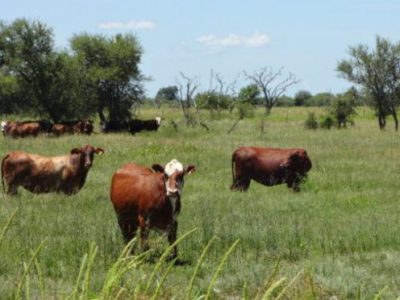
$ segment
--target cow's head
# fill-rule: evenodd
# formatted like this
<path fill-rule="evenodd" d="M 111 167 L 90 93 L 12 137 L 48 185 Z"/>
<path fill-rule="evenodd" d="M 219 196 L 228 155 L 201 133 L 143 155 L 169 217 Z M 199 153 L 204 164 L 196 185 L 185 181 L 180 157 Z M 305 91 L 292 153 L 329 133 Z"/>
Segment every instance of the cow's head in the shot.
<path fill-rule="evenodd" d="M 4 132 L 6 128 L 8 122 L 6 121 L 1 121 L 0 125 L 1 127 L 1 131 Z"/>
<path fill-rule="evenodd" d="M 93 121 L 91 120 L 86 120 L 84 121 L 83 122 L 83 127 L 82 131 L 83 133 L 88 135 L 92 134 L 94 128 L 93 123 Z"/>
<path fill-rule="evenodd" d="M 158 126 L 160 126 L 161 122 L 161 117 L 156 117 L 155 119 L 156 121 Z"/>
<path fill-rule="evenodd" d="M 182 164 L 178 160 L 174 159 L 165 165 L 165 168 L 158 164 L 154 164 L 152 167 L 154 171 L 164 174 L 165 182 L 166 193 L 168 197 L 180 197 L 184 184 L 184 176 L 190 174 L 195 171 L 195 165 L 190 165 L 184 168 Z"/>
<path fill-rule="evenodd" d="M 94 154 L 103 154 L 104 150 L 101 148 L 95 148 L 91 145 L 87 145 L 80 148 L 75 148 L 71 150 L 71 154 L 75 154 L 80 155 L 81 160 L 80 158 L 81 163 L 85 169 L 89 169 L 92 165 L 93 160 L 94 158 Z"/>
<path fill-rule="evenodd" d="M 285 162 L 281 164 L 281 167 L 288 168 L 298 171 L 305 172 L 309 171 L 311 169 L 312 165 L 307 153 L 304 149 L 299 149 L 292 153 Z"/>

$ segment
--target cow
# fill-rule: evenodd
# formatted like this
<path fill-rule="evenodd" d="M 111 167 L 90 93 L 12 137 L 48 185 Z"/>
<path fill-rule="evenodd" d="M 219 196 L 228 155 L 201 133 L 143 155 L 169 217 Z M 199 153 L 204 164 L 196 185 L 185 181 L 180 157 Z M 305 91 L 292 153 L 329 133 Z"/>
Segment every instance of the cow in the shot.
<path fill-rule="evenodd" d="M 21 121 L 23 122 L 9 121 L 7 122 L 3 121 L 1 125 L 2 125 L 3 134 L 6 136 L 10 136 L 15 138 L 19 137 L 23 137 L 30 136 L 37 137 L 41 133 L 45 133 L 49 132 L 49 128 L 52 126 L 51 122 L 44 120 L 40 120 L 38 121 Z"/>
<path fill-rule="evenodd" d="M 231 162 L 233 182 L 231 186 L 231 190 L 247 191 L 252 180 L 267 186 L 271 186 L 279 184 L 286 183 L 288 188 L 291 188 L 295 191 L 300 191 L 299 186 L 303 179 L 307 176 L 307 172 L 311 169 L 312 163 L 305 150 L 301 148 L 290 148 L 286 149 L 276 148 L 240 147 L 233 152 Z"/>
<path fill-rule="evenodd" d="M 102 132 L 106 133 L 115 132 L 120 132 L 129 131 L 129 122 L 125 121 L 121 121 L 111 120 L 113 121 L 109 121 L 101 122 L 101 128 Z"/>
<path fill-rule="evenodd" d="M 52 127 L 52 133 L 56 136 L 60 136 L 67 133 L 68 134 L 80 133 L 90 135 L 93 131 L 93 121 L 89 120 L 77 120 L 73 121 L 66 121 L 54 124 Z"/>
<path fill-rule="evenodd" d="M 8 187 L 7 194 L 13 195 L 17 194 L 17 189 L 20 185 L 31 192 L 36 193 L 62 192 L 67 195 L 77 193 L 84 185 L 88 172 L 92 165 L 95 153 L 100 154 L 104 153 L 103 148 L 95 148 L 89 144 L 80 148 L 73 148 L 68 155 L 52 157 L 46 157 L 21 151 L 16 151 L 8 153 L 2 160 L 1 171 L 1 178 L 4 191 L 5 189 L 4 180 Z"/>
<path fill-rule="evenodd" d="M 157 131 L 159 127 L 161 124 L 161 118 L 159 117 L 154 118 L 156 119 L 146 120 L 134 119 L 129 122 L 129 130 L 131 134 L 134 134 L 141 131 Z"/>
<path fill-rule="evenodd" d="M 173 244 L 176 240 L 178 224 L 177 217 L 181 208 L 181 195 L 184 184 L 184 176 L 190 174 L 195 171 L 195 165 L 190 165 L 184 168 L 182 164 L 174 158 L 164 167 L 156 163 L 150 168 L 131 163 L 125 165 L 113 174 L 110 194 L 110 198 L 116 212 L 119 225 L 124 239 L 126 243 L 135 237 L 137 229 L 140 228 L 140 237 L 142 250 L 148 250 L 147 240 L 150 228 L 154 228 L 166 232 L 169 243 Z M 177 258 L 177 247 L 173 246 L 171 258 Z"/>

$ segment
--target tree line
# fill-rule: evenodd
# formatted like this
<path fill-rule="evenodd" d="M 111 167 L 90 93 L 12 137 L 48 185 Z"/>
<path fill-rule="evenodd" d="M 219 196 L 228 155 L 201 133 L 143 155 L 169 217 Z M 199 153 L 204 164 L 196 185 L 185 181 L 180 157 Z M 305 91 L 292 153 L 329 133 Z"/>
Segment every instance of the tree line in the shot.
<path fill-rule="evenodd" d="M 148 79 L 142 73 L 139 68 L 143 50 L 136 37 L 131 34 L 118 34 L 111 36 L 83 33 L 73 35 L 69 42 L 69 48 L 60 50 L 55 47 L 53 30 L 45 24 L 36 20 L 32 21 L 22 18 L 9 23 L 0 21 L 0 114 L 19 114 L 39 116 L 57 122 L 63 120 L 82 119 L 97 115 L 101 121 L 130 120 L 137 107 L 145 100 L 144 83 Z M 339 75 L 355 85 L 343 94 L 320 93 L 313 95 L 309 91 L 301 90 L 292 97 L 285 96 L 287 89 L 300 81 L 291 73 L 285 73 L 282 68 L 277 70 L 265 67 L 251 73 L 245 71 L 241 74 L 249 84 L 236 91 L 237 79 L 229 83 L 225 81 L 221 74 L 210 71 L 210 88 L 199 91 L 198 77 L 190 77 L 180 72 L 175 84 L 160 89 L 153 100 L 158 107 L 164 102 L 176 101 L 180 106 L 187 124 L 202 123 L 195 111 L 206 109 L 215 112 L 225 109 L 238 112 L 238 121 L 251 114 L 255 106 L 262 106 L 264 110 L 262 126 L 274 106 L 327 106 L 338 101 L 344 101 L 350 105 L 369 105 L 376 113 L 379 127 L 384 130 L 389 116 L 393 117 L 396 130 L 398 129 L 397 109 L 400 103 L 400 43 L 392 43 L 388 40 L 378 36 L 376 40 L 375 48 L 371 49 L 365 45 L 358 45 L 349 48 L 349 58 L 339 61 L 336 70 Z"/>

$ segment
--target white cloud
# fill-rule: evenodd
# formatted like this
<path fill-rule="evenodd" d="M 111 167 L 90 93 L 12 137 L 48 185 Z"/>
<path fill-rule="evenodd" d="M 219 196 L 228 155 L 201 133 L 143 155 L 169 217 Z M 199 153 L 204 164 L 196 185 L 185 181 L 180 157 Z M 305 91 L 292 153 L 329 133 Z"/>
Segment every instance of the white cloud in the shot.
<path fill-rule="evenodd" d="M 235 47 L 239 46 L 254 47 L 259 47 L 267 45 L 270 41 L 269 37 L 265 34 L 258 33 L 254 33 L 254 34 L 246 36 L 247 35 L 228 34 L 230 35 L 220 37 L 213 35 L 207 35 L 197 38 L 197 42 L 207 46 L 218 47 Z"/>
<path fill-rule="evenodd" d="M 156 28 L 156 24 L 155 23 L 151 21 L 141 20 L 138 21 L 132 20 L 126 22 L 114 21 L 103 22 L 98 25 L 99 28 L 108 30 L 119 29 L 144 30 L 152 30 Z"/>

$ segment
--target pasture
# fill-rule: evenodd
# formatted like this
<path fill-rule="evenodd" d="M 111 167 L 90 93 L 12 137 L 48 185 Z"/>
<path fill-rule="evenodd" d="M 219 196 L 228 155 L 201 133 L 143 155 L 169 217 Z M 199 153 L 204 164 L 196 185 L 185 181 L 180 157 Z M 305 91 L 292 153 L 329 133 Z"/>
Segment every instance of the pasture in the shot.
<path fill-rule="evenodd" d="M 347 129 L 305 130 L 303 125 L 309 111 L 322 112 L 315 108 L 274 108 L 267 121 L 266 132 L 260 135 L 259 126 L 260 109 L 254 118 L 242 120 L 231 134 L 226 133 L 235 120 L 227 112 L 212 116 L 207 112 L 201 112 L 210 129 L 208 133 L 203 127 L 185 127 L 179 110 L 165 107 L 162 111 L 165 120 L 157 132 L 143 132 L 133 136 L 129 134 L 104 134 L 64 136 L 58 138 L 42 136 L 37 138 L 13 139 L 0 137 L 0 152 L 2 156 L 9 151 L 17 149 L 44 155 L 59 155 L 68 153 L 72 148 L 86 144 L 105 148 L 105 154 L 96 156 L 85 185 L 78 194 L 68 197 L 61 194 L 34 195 L 20 188 L 18 196 L 10 197 L 2 193 L 0 201 L 0 229 L 4 227 L 9 217 L 17 210 L 0 244 L 0 299 L 14 298 L 19 288 L 22 296 L 30 294 L 31 298 L 64 299 L 73 291 L 80 273 L 82 257 L 97 245 L 97 250 L 88 279 L 87 297 L 98 297 L 107 272 L 118 257 L 124 246 L 111 203 L 108 197 L 112 173 L 126 162 L 134 162 L 149 166 L 154 163 L 164 164 L 175 157 L 185 164 L 196 164 L 197 171 L 186 178 L 179 218 L 178 238 L 193 229 L 197 229 L 178 243 L 179 256 L 187 264 L 171 267 L 165 262 L 156 270 L 155 279 L 147 291 L 143 288 L 157 265 L 157 260 L 167 245 L 166 238 L 153 232 L 150 237 L 155 259 L 138 264 L 122 278 L 113 295 L 120 293 L 121 299 L 130 298 L 134 295 L 141 299 L 148 299 L 157 291 L 156 298 L 168 298 L 185 299 L 192 275 L 196 272 L 191 297 L 205 295 L 218 266 L 226 258 L 209 296 L 216 299 L 259 298 L 266 290 L 283 277 L 287 278 L 287 283 L 294 279 L 283 296 L 291 299 L 328 298 L 335 295 L 340 299 L 355 298 L 370 299 L 379 293 L 382 299 L 392 299 L 400 295 L 400 182 L 398 178 L 400 167 L 400 137 L 390 126 L 384 133 L 379 131 L 373 112 L 360 107 L 353 127 Z M 229 188 L 232 181 L 231 166 L 231 152 L 241 145 L 272 147 L 305 147 L 313 163 L 307 182 L 301 186 L 301 193 L 296 193 L 284 186 L 266 187 L 252 182 L 247 193 L 232 192 Z M 23 286 L 19 284 L 34 252 L 43 241 L 42 246 L 27 273 Z M 159 115 L 160 111 L 150 108 L 142 108 L 140 116 L 144 118 Z M 197 265 L 203 250 L 213 238 L 198 270 Z M 168 121 L 173 119 L 179 124 L 177 132 Z M 223 256 L 238 239 L 239 241 L 228 256 Z"/>

